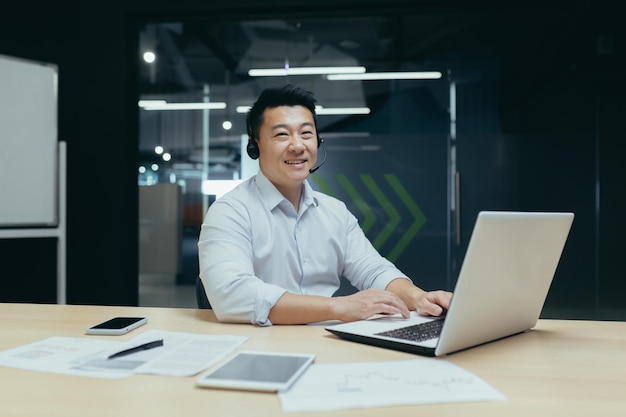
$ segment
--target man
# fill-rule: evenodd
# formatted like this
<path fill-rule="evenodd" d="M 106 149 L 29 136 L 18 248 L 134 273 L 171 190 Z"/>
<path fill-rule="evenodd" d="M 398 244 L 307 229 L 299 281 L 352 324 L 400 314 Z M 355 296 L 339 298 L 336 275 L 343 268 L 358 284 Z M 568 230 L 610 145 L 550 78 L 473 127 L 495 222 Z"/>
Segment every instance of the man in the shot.
<path fill-rule="evenodd" d="M 200 275 L 215 314 L 220 321 L 253 323 L 259 325 L 284 324 L 300 324 L 330 320 L 353 321 L 367 318 L 375 314 L 398 314 L 408 318 L 410 309 L 424 315 L 440 316 L 448 308 L 452 294 L 445 291 L 426 292 L 414 285 L 411 280 L 375 250 L 362 231 L 356 219 L 341 201 L 313 190 L 306 180 L 316 165 L 318 148 L 323 143 L 316 130 L 315 100 L 312 94 L 300 88 L 289 85 L 281 88 L 264 90 L 249 112 L 247 118 L 249 141 L 247 151 L 252 158 L 259 159 L 260 172 L 212 204 L 203 223 L 198 244 L 199 250 Z M 345 276 L 359 291 L 352 295 L 332 297 Z"/>

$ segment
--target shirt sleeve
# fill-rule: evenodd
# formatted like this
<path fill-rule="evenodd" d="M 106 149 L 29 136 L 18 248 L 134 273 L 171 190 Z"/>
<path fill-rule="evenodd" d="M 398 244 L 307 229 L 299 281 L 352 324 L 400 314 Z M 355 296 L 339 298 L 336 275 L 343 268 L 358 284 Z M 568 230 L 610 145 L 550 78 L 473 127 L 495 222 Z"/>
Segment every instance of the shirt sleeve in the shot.
<path fill-rule="evenodd" d="M 246 322 L 263 326 L 272 325 L 268 318 L 270 309 L 275 305 L 286 290 L 278 286 L 266 283 L 255 276 L 253 265 L 253 251 L 251 239 L 250 217 L 244 203 L 236 200 L 223 198 L 215 202 L 208 211 L 201 229 L 198 245 L 200 276 L 204 285 L 211 305 L 218 319 L 225 322 Z"/>

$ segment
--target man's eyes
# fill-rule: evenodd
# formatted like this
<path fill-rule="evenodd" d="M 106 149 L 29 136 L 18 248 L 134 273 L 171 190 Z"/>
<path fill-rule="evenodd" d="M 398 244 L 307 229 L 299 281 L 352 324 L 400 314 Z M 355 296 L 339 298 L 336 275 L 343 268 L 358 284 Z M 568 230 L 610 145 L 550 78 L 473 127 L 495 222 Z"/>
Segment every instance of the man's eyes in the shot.
<path fill-rule="evenodd" d="M 307 139 L 311 138 L 314 134 L 313 132 L 309 131 L 305 131 L 300 134 L 303 138 Z M 277 134 L 276 132 L 276 137 L 287 137 L 290 135 L 286 132 L 278 132 Z"/>

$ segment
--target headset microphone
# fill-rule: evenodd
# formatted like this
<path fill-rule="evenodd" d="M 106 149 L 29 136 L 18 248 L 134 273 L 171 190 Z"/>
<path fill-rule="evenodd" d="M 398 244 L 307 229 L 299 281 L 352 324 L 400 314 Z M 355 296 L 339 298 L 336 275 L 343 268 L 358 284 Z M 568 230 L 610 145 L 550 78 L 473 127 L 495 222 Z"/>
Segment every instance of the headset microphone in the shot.
<path fill-rule="evenodd" d="M 326 161 L 327 155 L 326 148 L 325 150 L 324 142 L 323 138 L 319 137 L 319 144 L 322 148 L 324 151 L 324 157 L 322 162 L 318 165 L 313 168 L 309 169 L 310 174 L 312 174 L 322 167 Z"/>

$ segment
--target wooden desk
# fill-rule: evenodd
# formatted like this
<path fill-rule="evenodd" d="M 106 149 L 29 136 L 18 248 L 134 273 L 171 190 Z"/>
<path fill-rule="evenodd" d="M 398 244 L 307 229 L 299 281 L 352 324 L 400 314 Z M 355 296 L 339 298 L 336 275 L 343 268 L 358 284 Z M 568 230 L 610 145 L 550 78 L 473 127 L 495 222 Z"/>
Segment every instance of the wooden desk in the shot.
<path fill-rule="evenodd" d="M 614 322 L 541 320 L 533 331 L 447 356 L 446 359 L 476 374 L 506 395 L 509 401 L 499 402 L 404 406 L 319 413 L 336 416 L 508 416 L 581 416 L 626 417 L 626 322 Z M 201 389 L 194 386 L 196 377 L 181 378 L 146 375 L 134 375 L 121 380 L 113 380 L 63 375 L 0 367 L 0 415 L 38 417 L 48 416 L 71 417 L 126 416 L 140 417 L 181 416 L 244 416 L 309 415 L 313 413 L 283 413 L 276 394 Z M 362 345 L 338 339 L 319 326 L 278 326 L 262 328 L 244 324 L 218 324 L 211 310 L 56 305 L 0 304 L 0 351 L 54 336 L 83 337 L 86 327 L 115 315 L 146 315 L 150 323 L 127 335 L 115 337 L 120 341 L 132 338 L 144 331 L 153 329 L 200 333 L 249 335 L 250 339 L 241 348 L 278 351 L 311 351 L 317 355 L 316 363 L 395 360 L 420 357 L 415 355 Z"/>

